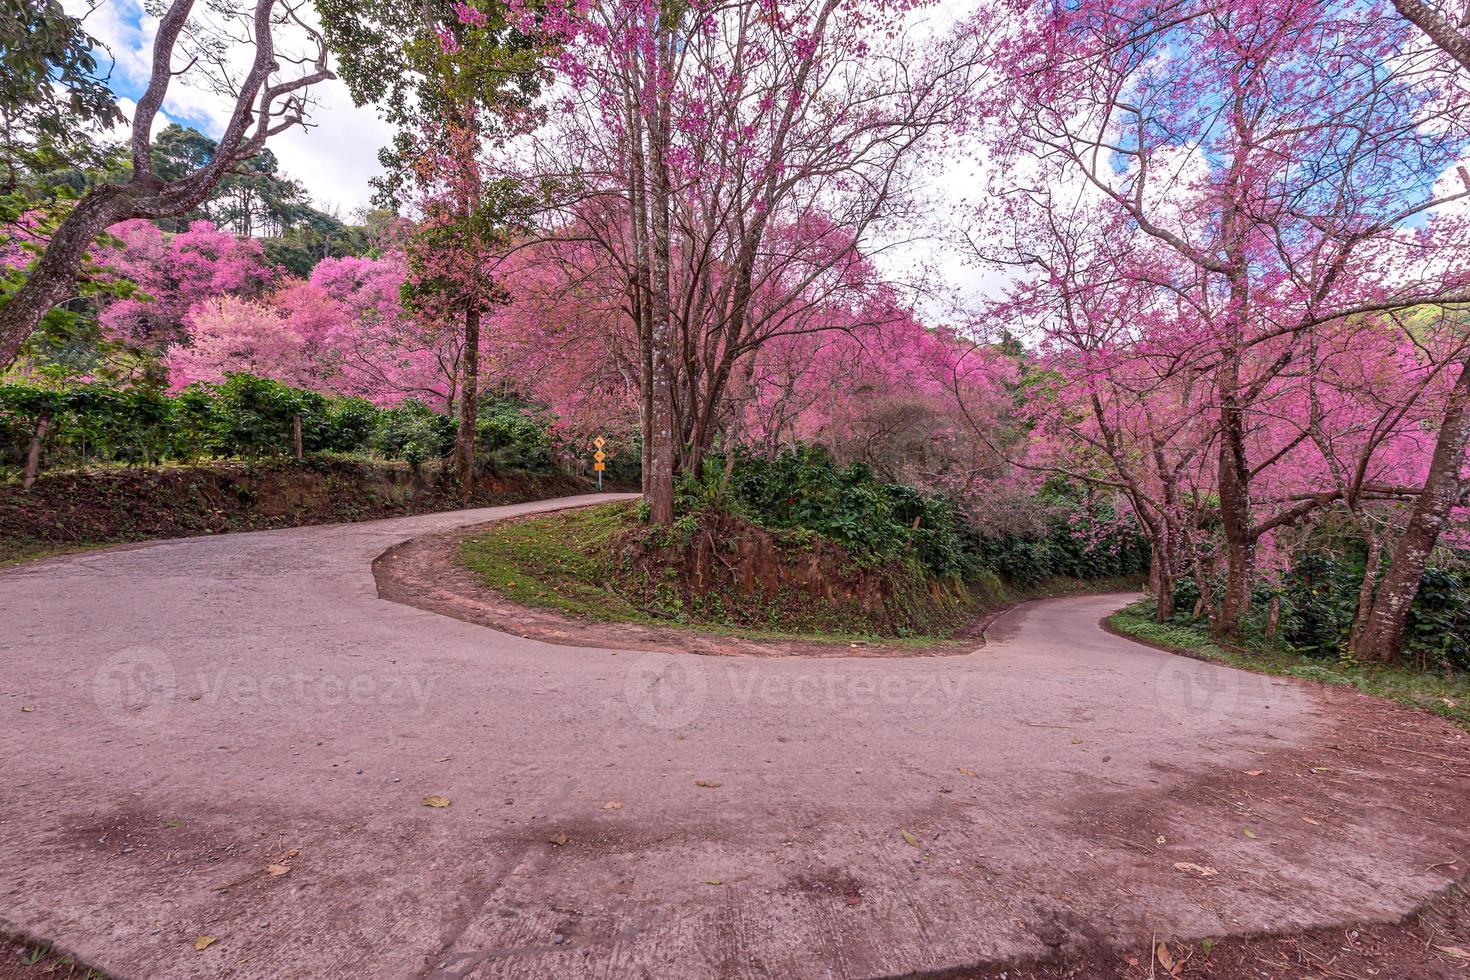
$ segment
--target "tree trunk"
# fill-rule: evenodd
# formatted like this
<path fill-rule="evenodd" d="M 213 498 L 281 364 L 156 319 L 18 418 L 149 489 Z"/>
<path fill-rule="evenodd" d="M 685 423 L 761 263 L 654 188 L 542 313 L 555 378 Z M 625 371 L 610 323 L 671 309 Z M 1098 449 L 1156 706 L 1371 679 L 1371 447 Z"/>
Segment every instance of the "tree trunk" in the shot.
<path fill-rule="evenodd" d="M 303 451 L 302 421 L 299 414 L 295 414 L 292 421 L 294 457 L 297 464 L 303 461 Z"/>
<path fill-rule="evenodd" d="M 1244 426 L 1241 409 L 1235 402 L 1233 369 L 1226 369 L 1232 372 L 1228 387 L 1222 394 L 1218 479 L 1226 568 L 1226 588 L 1219 614 L 1214 624 L 1216 632 L 1227 634 L 1237 633 L 1251 603 L 1255 557 L 1255 543 L 1252 536 L 1249 479 L 1249 470 L 1245 461 Z"/>
<path fill-rule="evenodd" d="M 1393 4 L 1399 14 L 1413 23 L 1438 47 L 1453 58 L 1464 69 L 1470 72 L 1470 39 L 1464 29 L 1466 21 L 1462 20 L 1458 26 L 1432 5 L 1421 0 L 1393 0 Z"/>
<path fill-rule="evenodd" d="M 43 443 L 50 424 L 50 418 L 48 414 L 42 413 L 39 418 L 30 443 L 23 472 L 22 489 L 29 490 L 38 476 Z"/>
<path fill-rule="evenodd" d="M 462 357 L 462 378 L 459 407 L 459 421 L 454 450 L 455 463 L 461 503 L 468 505 L 473 490 L 478 408 L 478 380 L 481 313 L 477 304 L 472 301 L 466 308 L 464 322 L 464 349 Z"/>
<path fill-rule="evenodd" d="M 1156 598 L 1156 622 L 1163 623 L 1172 617 L 1175 611 L 1174 588 L 1175 580 L 1166 556 L 1161 554 L 1161 550 L 1156 544 L 1152 549 L 1149 577 L 1149 589 Z"/>
<path fill-rule="evenodd" d="M 673 488 L 675 451 L 673 425 L 674 413 L 671 366 L 671 346 L 673 338 L 670 289 L 670 204 L 672 195 L 668 173 L 669 109 L 667 101 L 658 93 L 649 159 L 653 171 L 650 192 L 651 215 L 652 387 L 652 440 L 646 498 L 652 523 L 659 527 L 673 524 Z M 656 42 L 660 68 L 654 77 L 666 80 L 663 63 L 671 60 L 671 41 L 666 30 L 660 30 Z"/>
<path fill-rule="evenodd" d="M 1462 490 L 1460 472 L 1465 463 L 1467 446 L 1470 442 L 1470 362 L 1464 363 L 1446 406 L 1426 480 L 1416 502 L 1407 527 L 1396 546 L 1387 571 L 1374 599 L 1372 610 L 1353 651 L 1359 660 L 1367 662 L 1389 662 L 1401 656 L 1408 614 L 1422 582 L 1423 573 L 1444 526 L 1448 523 Z"/>
<path fill-rule="evenodd" d="M 1362 522 L 1364 529 L 1364 539 L 1367 551 L 1364 572 L 1360 582 L 1359 592 L 1351 627 L 1348 648 L 1351 653 L 1355 655 L 1361 643 L 1361 639 L 1372 614 L 1373 604 L 1378 575 L 1382 562 L 1382 550 L 1376 536 L 1370 532 L 1365 517 Z"/>
<path fill-rule="evenodd" d="M 129 216 L 120 189 L 112 185 L 103 185 L 82 198 L 52 235 L 50 242 L 18 291 L 0 309 L 0 371 L 13 364 L 25 342 L 40 324 L 44 316 L 71 295 L 88 247 L 109 226 Z"/>
<path fill-rule="evenodd" d="M 1175 611 L 1174 580 L 1172 576 L 1165 574 L 1160 578 L 1156 598 L 1156 622 L 1162 624 L 1171 619 Z"/>

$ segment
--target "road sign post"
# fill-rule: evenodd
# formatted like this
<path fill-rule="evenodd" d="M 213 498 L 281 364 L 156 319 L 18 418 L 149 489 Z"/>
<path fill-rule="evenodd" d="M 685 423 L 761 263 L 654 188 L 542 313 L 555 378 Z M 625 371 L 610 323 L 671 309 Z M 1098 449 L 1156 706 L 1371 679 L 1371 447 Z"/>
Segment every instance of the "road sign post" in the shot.
<path fill-rule="evenodd" d="M 594 455 L 594 469 L 597 475 L 597 491 L 602 493 L 603 476 L 606 466 L 606 453 L 603 451 L 606 441 L 602 436 L 598 436 L 593 441 L 596 448 Z"/>

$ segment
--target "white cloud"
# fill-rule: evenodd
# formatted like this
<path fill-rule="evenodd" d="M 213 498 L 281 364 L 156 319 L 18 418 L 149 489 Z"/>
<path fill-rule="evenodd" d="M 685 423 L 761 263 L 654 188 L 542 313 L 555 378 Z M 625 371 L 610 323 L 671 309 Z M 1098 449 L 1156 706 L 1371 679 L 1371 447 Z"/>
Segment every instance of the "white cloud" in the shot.
<path fill-rule="evenodd" d="M 374 109 L 354 106 L 344 84 L 335 80 L 314 88 L 310 129 L 294 128 L 271 140 L 269 146 L 279 159 L 284 173 L 304 184 L 319 208 L 347 215 L 368 204 L 372 191 L 369 180 L 381 172 L 376 151 L 390 140 L 393 127 L 381 120 Z M 148 82 L 158 18 L 147 14 L 139 0 L 103 0 L 93 8 L 88 0 L 64 0 L 68 12 L 85 18 L 86 29 L 106 47 L 113 60 L 112 87 L 121 94 L 140 94 Z M 197 71 L 171 84 L 156 131 L 171 121 L 194 126 L 214 138 L 220 136 L 231 114 L 231 98 L 211 88 Z M 248 43 L 233 45 L 228 66 L 240 73 L 254 52 Z M 122 98 L 119 103 L 130 119 L 136 104 L 133 98 Z M 125 126 L 112 134 L 125 140 L 129 131 Z M 210 16 L 201 5 L 201 18 Z"/>

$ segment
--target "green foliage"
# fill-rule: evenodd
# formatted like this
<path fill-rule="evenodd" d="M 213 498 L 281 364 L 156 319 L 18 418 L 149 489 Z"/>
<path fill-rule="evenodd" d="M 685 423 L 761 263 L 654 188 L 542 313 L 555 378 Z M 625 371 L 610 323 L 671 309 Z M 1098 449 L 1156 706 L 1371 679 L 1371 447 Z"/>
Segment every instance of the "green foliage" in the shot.
<path fill-rule="evenodd" d="M 882 483 L 864 463 L 837 468 L 823 447 L 803 446 L 768 460 L 738 448 L 734 469 L 723 499 L 720 492 L 725 460 L 717 454 L 706 465 L 702 479 L 684 478 L 676 489 L 676 512 L 686 513 L 709 507 L 728 509 L 768 528 L 806 531 L 842 545 L 862 565 L 914 558 L 931 577 L 972 579 L 989 572 L 1018 587 L 1029 588 L 1056 577 L 1095 578 L 1141 575 L 1147 566 L 1147 548 L 1134 528 L 1111 519 L 1112 514 L 1068 519 L 1061 510 L 1039 532 L 996 534 L 974 525 L 948 498 L 907 486 Z"/>
<path fill-rule="evenodd" d="M 456 421 L 411 398 L 392 408 L 380 408 L 361 398 L 333 398 L 248 374 L 230 374 L 222 384 L 196 384 L 172 396 L 150 386 L 0 384 L 0 469 L 20 467 L 41 418 L 49 420 L 42 460 L 50 467 L 96 463 L 137 464 L 194 460 L 204 457 L 254 459 L 294 453 L 293 419 L 300 418 L 304 451 L 370 455 L 417 464 L 446 456 L 452 448 Z M 480 444 L 488 465 L 501 469 L 549 471 L 554 457 L 547 424 L 513 401 L 488 402 L 480 426 Z"/>
<path fill-rule="evenodd" d="M 726 460 L 717 454 L 707 462 L 701 479 L 685 475 L 676 489 L 675 512 L 689 513 L 705 508 L 726 508 L 766 528 L 807 531 L 841 545 L 861 564 L 874 564 L 913 553 L 937 578 L 963 574 L 969 567 L 955 512 L 944 500 L 919 493 L 915 488 L 882 484 L 864 463 L 838 468 L 822 446 L 802 446 L 767 459 L 737 448 L 734 469 L 723 499 L 720 490 Z"/>
<path fill-rule="evenodd" d="M 99 143 L 94 134 L 124 120 L 96 56 L 102 45 L 86 32 L 82 18 L 68 14 L 59 0 L 6 0 L 0 20 L 0 117 L 6 121 L 0 132 L 0 146 L 8 166 L 0 178 L 6 184 L 16 176 L 15 160 L 48 146 L 69 157 L 82 158 L 94 153 Z"/>
<path fill-rule="evenodd" d="M 1346 653 L 1365 567 L 1362 554 L 1335 557 L 1316 551 L 1299 552 L 1275 588 L 1263 586 L 1256 590 L 1247 629 L 1262 630 L 1265 612 L 1273 598 L 1279 600 L 1279 643 L 1295 655 L 1337 659 Z M 1470 574 L 1441 567 L 1429 567 L 1409 613 L 1404 648 L 1405 659 L 1427 669 L 1470 670 Z M 1174 623 L 1194 625 L 1192 614 L 1199 592 L 1193 579 L 1176 582 Z"/>
<path fill-rule="evenodd" d="M 1422 583 L 1408 616 L 1404 651 L 1423 665 L 1448 665 L 1463 671 L 1470 671 L 1470 574 L 1431 567 L 1426 569 Z"/>
<path fill-rule="evenodd" d="M 1016 587 L 1028 589 L 1054 578 L 1088 579 L 1141 576 L 1147 572 L 1150 551 L 1145 540 L 1131 521 L 1120 521 L 1110 510 L 1097 514 L 1075 510 L 1048 514 L 1039 530 L 998 534 L 979 528 L 971 544 L 979 563 Z"/>
<path fill-rule="evenodd" d="M 377 426 L 381 410 L 370 402 L 361 398 L 331 399 L 327 405 L 322 449 L 339 453 L 350 453 L 358 450 L 369 443 Z"/>
<path fill-rule="evenodd" d="M 217 455 L 235 455 L 251 458 L 280 454 L 294 449 L 293 418 L 301 417 L 303 446 L 308 449 L 321 449 L 326 428 L 326 398 L 320 394 L 292 388 L 279 382 L 243 373 L 232 373 L 220 384 L 213 386 L 210 439 L 205 445 Z"/>
<path fill-rule="evenodd" d="M 528 414 L 526 408 L 513 400 L 481 402 L 477 419 L 476 456 L 478 463 L 493 472 L 512 470 L 539 472 L 550 471 L 553 463 L 552 447 L 547 437 L 547 426 L 545 421 Z"/>
<path fill-rule="evenodd" d="M 433 410 L 426 404 L 416 399 L 408 398 L 393 409 L 381 413 L 370 440 L 371 447 L 385 457 L 405 460 L 415 467 L 428 460 L 447 456 L 453 445 L 456 426 L 454 420 Z"/>

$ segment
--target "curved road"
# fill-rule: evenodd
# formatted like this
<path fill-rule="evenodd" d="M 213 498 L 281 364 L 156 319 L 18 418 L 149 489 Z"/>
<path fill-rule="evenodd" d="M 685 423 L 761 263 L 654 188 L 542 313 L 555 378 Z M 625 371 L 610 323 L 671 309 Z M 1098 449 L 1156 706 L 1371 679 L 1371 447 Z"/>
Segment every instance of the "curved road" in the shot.
<path fill-rule="evenodd" d="M 970 656 L 895 660 L 719 658 L 552 647 L 377 599 L 369 562 L 390 545 L 432 530 L 576 503 L 577 499 L 358 524 L 185 539 L 39 562 L 0 572 L 0 752 L 0 919 L 121 976 L 880 976 L 1036 955 L 1098 939 L 1132 943 L 1151 934 L 1193 936 L 1402 912 L 1444 879 L 1422 869 L 1466 832 L 1340 810 L 1298 820 L 1319 802 L 1291 792 L 1256 801 L 1243 817 L 1223 779 L 1322 749 L 1329 725 L 1308 689 L 1159 653 L 1102 633 L 1097 621 L 1127 597 L 1068 598 L 1031 604 L 1001 619 L 988 646 Z"/>

